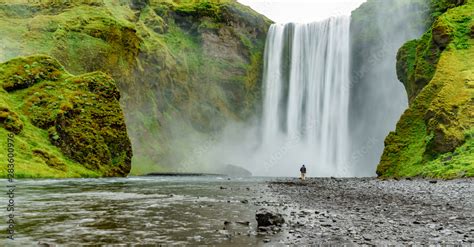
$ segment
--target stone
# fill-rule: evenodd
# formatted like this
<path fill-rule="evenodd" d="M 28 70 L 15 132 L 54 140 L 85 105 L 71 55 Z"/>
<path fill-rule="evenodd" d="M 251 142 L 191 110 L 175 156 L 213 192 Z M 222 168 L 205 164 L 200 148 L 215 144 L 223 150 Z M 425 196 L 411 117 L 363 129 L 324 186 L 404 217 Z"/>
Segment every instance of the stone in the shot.
<path fill-rule="evenodd" d="M 362 236 L 364 240 L 369 241 L 373 240 L 375 238 L 371 235 L 369 234 L 365 234 Z"/>
<path fill-rule="evenodd" d="M 248 221 L 238 221 L 235 223 L 248 226 L 250 225 L 250 222 Z"/>
<path fill-rule="evenodd" d="M 257 210 L 256 217 L 256 219 L 259 227 L 277 226 L 281 226 L 285 221 L 282 215 L 278 213 L 276 213 L 264 208 Z"/>

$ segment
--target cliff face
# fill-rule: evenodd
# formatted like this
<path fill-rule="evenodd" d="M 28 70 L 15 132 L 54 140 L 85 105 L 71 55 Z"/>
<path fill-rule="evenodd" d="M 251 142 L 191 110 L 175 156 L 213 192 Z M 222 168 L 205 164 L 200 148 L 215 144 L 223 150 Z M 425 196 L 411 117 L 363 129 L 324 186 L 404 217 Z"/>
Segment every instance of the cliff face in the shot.
<path fill-rule="evenodd" d="M 421 38 L 407 42 L 398 52 L 397 61 L 397 73 L 399 78 L 404 84 L 408 94 L 410 102 L 409 108 L 403 115 L 397 125 L 396 131 L 390 134 L 385 141 L 385 150 L 377 170 L 378 175 L 385 177 L 394 177 L 415 176 L 451 178 L 456 177 L 474 177 L 474 35 L 474 1 L 470 0 L 465 1 L 453 0 L 451 1 L 433 1 L 433 22 L 429 29 Z"/>
<path fill-rule="evenodd" d="M 399 48 L 407 41 L 418 37 L 427 29 L 426 16 L 428 15 L 429 7 L 425 0 L 399 0 L 389 1 L 369 0 L 352 12 L 351 29 L 351 76 L 350 93 L 351 97 L 350 110 L 350 120 L 352 145 L 351 164 L 355 167 L 359 167 L 357 176 L 367 176 L 367 171 L 372 171 L 374 176 L 383 151 L 384 141 L 390 131 L 394 130 L 395 126 L 403 112 L 408 107 L 408 102 L 405 89 L 398 79 L 396 73 L 396 55 Z"/>
<path fill-rule="evenodd" d="M 100 72 L 91 73 L 78 76 L 74 76 L 66 72 L 61 64 L 56 60 L 47 56 L 32 56 L 13 59 L 0 65 L 0 113 L 0 132 L 5 137 L 9 131 L 17 134 L 14 152 L 16 162 L 15 173 L 17 178 L 28 177 L 85 177 L 108 176 L 125 176 L 130 172 L 132 155 L 131 144 L 127 134 L 123 113 L 119 104 L 120 94 L 113 80 L 108 76 Z M 5 167 L 0 170 L 0 177 L 5 177 L 7 172 Z M 0 152 L 0 158 L 7 160 L 6 152 Z M 6 146 L 6 139 L 1 141 L 2 146 Z"/>
<path fill-rule="evenodd" d="M 33 1 L 11 1 L 0 3 L 0 61 L 17 56 L 41 53 L 53 56 L 70 72 L 77 74 L 99 71 L 107 73 L 116 81 L 122 96 L 120 101 L 125 113 L 128 131 L 134 148 L 134 173 L 165 170 L 176 170 L 181 158 L 170 154 L 178 150 L 185 152 L 193 147 L 186 142 L 185 133 L 205 136 L 220 130 L 227 121 L 237 121 L 246 119 L 255 111 L 260 95 L 260 80 L 265 37 L 270 22 L 248 8 L 230 0 L 216 1 L 197 0 L 193 1 L 143 0 L 120 1 L 116 0 L 55 1 L 49 0 Z"/>

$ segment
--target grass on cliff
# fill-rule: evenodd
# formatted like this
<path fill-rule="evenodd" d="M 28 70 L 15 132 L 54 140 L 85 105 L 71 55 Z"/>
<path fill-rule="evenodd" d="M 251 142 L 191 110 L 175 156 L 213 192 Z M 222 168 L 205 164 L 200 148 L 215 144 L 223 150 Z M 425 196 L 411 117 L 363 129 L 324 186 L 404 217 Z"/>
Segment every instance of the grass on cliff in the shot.
<path fill-rule="evenodd" d="M 441 178 L 474 177 L 473 130 L 468 128 L 473 126 L 474 116 L 473 102 L 474 96 L 474 59 L 474 42 L 471 38 L 468 49 L 450 49 L 442 53 L 438 66 L 432 81 L 422 90 L 408 110 L 403 115 L 397 126 L 396 132 L 392 133 L 387 137 L 386 146 L 378 172 L 383 177 L 417 177 L 415 176 Z M 430 154 L 426 152 L 428 144 L 433 141 L 434 135 L 430 131 L 428 125 L 425 121 L 425 117 L 428 110 L 440 113 L 457 111 L 456 119 L 451 119 L 460 126 L 445 126 L 446 135 L 464 135 L 465 143 L 452 152 L 440 154 Z"/>
<path fill-rule="evenodd" d="M 180 121 L 190 123 L 188 128 L 208 133 L 222 127 L 225 121 L 245 119 L 254 111 L 260 93 L 259 84 L 261 73 L 264 36 L 269 20 L 248 8 L 232 0 L 170 0 L 132 1 L 138 8 L 131 8 L 130 1 L 98 0 L 60 1 L 47 0 L 16 4 L 12 1 L 0 5 L 0 62 L 15 57 L 40 53 L 55 56 L 73 75 L 100 70 L 112 76 L 117 82 L 122 94 L 121 101 L 127 115 L 130 136 L 138 148 L 134 153 L 142 157 L 134 157 L 134 164 L 147 163 L 151 168 L 155 163 L 165 164 L 166 155 L 175 147 L 170 144 L 171 136 L 165 126 Z M 240 43 L 235 61 L 228 61 L 221 49 L 206 49 L 200 34 L 204 33 L 217 35 L 208 40 L 217 41 L 225 49 L 230 42 Z M 167 162 L 169 169 L 175 162 Z"/>
<path fill-rule="evenodd" d="M 410 108 L 402 115 L 395 132 L 390 133 L 385 142 L 385 150 L 377 170 L 378 174 L 383 177 L 426 177 L 445 178 L 474 177 L 474 159 L 472 133 L 474 122 L 474 35 L 473 31 L 474 21 L 474 1 L 468 0 L 464 5 L 449 9 L 435 20 L 432 27 L 418 40 L 407 42 L 398 52 L 397 71 L 399 77 L 404 83 L 410 97 Z"/>
<path fill-rule="evenodd" d="M 83 177 L 98 177 L 101 175 L 91 170 L 85 168 L 76 162 L 72 161 L 63 155 L 59 149 L 51 145 L 48 140 L 48 135 L 47 131 L 41 130 L 30 123 L 26 123 L 23 133 L 15 137 L 15 178 L 60 178 Z M 49 154 L 57 158 L 58 163 L 55 165 L 68 167 L 65 171 L 51 168 L 42 157 L 34 154 L 33 150 L 40 150 Z M 0 159 L 7 160 L 6 156 L 7 136 L 9 132 L 2 128 L 0 128 L 0 136 L 2 137 L 0 141 L 0 146 L 3 150 L 0 155 Z M 6 166 L 2 166 L 0 170 L 0 177 L 6 177 L 7 173 Z"/>
<path fill-rule="evenodd" d="M 16 178 L 37 178 L 52 177 L 56 178 L 67 177 L 98 177 L 97 173 L 88 169 L 64 156 L 58 148 L 52 145 L 49 141 L 49 135 L 47 131 L 34 126 L 30 120 L 29 116 L 25 113 L 23 108 L 25 101 L 22 95 L 26 90 L 25 89 L 14 92 L 7 92 L 0 86 L 0 106 L 14 112 L 19 116 L 19 120 L 22 126 L 21 131 L 15 136 L 15 168 Z M 57 80 L 56 76 L 51 77 L 52 73 L 58 77 L 67 76 L 65 72 L 60 70 L 60 66 L 53 61 L 49 60 L 42 60 L 37 62 L 31 61 L 30 65 L 24 64 L 17 64 L 13 61 L 11 65 L 0 65 L 0 81 L 3 87 L 9 88 L 14 86 L 9 80 L 11 75 L 15 75 L 16 85 L 20 88 L 24 86 L 16 83 L 24 81 L 30 83 L 39 83 L 39 80 Z M 0 152 L 0 159 L 7 161 L 7 136 L 9 132 L 4 128 L 0 128 L 0 146 L 4 151 Z M 6 166 L 2 166 L 0 170 L 0 177 L 6 177 L 7 172 Z M 9 71 L 14 68 L 17 71 Z M 30 87 L 35 85 L 28 84 Z"/>
<path fill-rule="evenodd" d="M 47 131 L 34 126 L 30 121 L 28 117 L 20 113 L 23 102 L 20 97 L 12 97 L 2 89 L 0 89 L 0 106 L 7 107 L 13 111 L 18 112 L 21 120 L 24 125 L 23 129 L 19 134 L 15 136 L 15 178 L 55 178 L 78 177 L 99 177 L 98 173 L 88 169 L 64 156 L 60 150 L 49 142 L 49 135 Z M 51 156 L 57 157 L 58 165 L 68 167 L 65 171 L 51 168 L 41 156 L 35 155 L 33 150 L 47 152 Z M 0 159 L 6 161 L 7 159 L 7 136 L 10 132 L 0 127 L 0 146 L 2 150 L 0 153 Z M 7 173 L 6 166 L 0 167 L 0 177 L 6 177 Z"/>
<path fill-rule="evenodd" d="M 0 146 L 6 151 L 0 152 L 0 159 L 7 160 L 7 154 L 6 150 L 8 129 L 16 132 L 15 165 L 16 178 L 59 178 L 111 176 L 117 167 L 127 163 L 121 152 L 126 152 L 127 147 L 122 138 L 126 134 L 121 111 L 118 101 L 118 92 L 112 80 L 103 73 L 92 73 L 80 76 L 73 76 L 65 71 L 62 66 L 56 60 L 44 55 L 16 58 L 0 65 L 0 105 L 4 112 L 13 112 L 15 116 L 19 116 L 16 122 L 22 128 L 12 128 L 8 125 L 2 124 L 0 134 L 5 137 L 0 138 Z M 6 177 L 7 171 L 4 165 L 0 170 L 0 177 Z M 105 159 L 112 159 L 108 162 L 103 162 Z"/>
<path fill-rule="evenodd" d="M 474 128 L 464 133 L 466 136 L 466 143 L 459 147 L 453 152 L 446 153 L 441 155 L 434 160 L 429 162 L 424 169 L 420 174 L 420 176 L 429 177 L 451 178 L 466 177 L 474 177 Z"/>

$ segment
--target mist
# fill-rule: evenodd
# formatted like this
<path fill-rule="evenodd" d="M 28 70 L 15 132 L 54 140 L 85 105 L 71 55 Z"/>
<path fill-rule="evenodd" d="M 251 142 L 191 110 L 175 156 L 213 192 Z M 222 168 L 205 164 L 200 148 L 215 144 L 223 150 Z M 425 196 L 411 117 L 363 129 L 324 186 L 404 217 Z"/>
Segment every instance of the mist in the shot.
<path fill-rule="evenodd" d="M 384 141 L 389 132 L 395 130 L 396 124 L 408 105 L 408 99 L 406 91 L 402 83 L 398 80 L 396 72 L 396 57 L 398 49 L 406 42 L 420 36 L 426 29 L 424 22 L 428 8 L 428 1 L 408 0 L 389 1 L 389 7 L 386 1 L 375 1 L 375 8 L 359 10 L 366 16 L 364 21 L 353 20 L 351 28 L 352 63 L 350 124 L 352 141 L 351 162 L 355 167 L 353 176 L 374 176 L 384 148 Z M 368 30 L 376 34 L 375 39 L 368 43 L 362 43 L 357 37 Z"/>
<path fill-rule="evenodd" d="M 256 116 L 246 123 L 229 123 L 222 133 L 214 136 L 211 142 L 207 142 L 198 163 L 208 164 L 211 170 L 228 163 L 243 167 L 258 176 L 298 176 L 299 167 L 304 163 L 308 168 L 308 176 L 362 177 L 375 176 L 375 171 L 383 151 L 385 137 L 395 129 L 396 124 L 408 105 L 407 95 L 403 85 L 396 77 L 396 59 L 397 51 L 405 42 L 420 36 L 425 30 L 424 20 L 429 6 L 426 1 L 410 0 L 391 1 L 387 7 L 387 1 L 375 1 L 375 8 L 362 5 L 360 11 L 366 20 L 352 20 L 350 31 L 351 52 L 347 59 L 351 61 L 349 85 L 344 88 L 350 91 L 349 116 L 349 138 L 344 140 L 349 143 L 340 143 L 335 145 L 343 149 L 341 145 L 348 144 L 349 152 L 335 152 L 335 156 L 346 155 L 346 160 L 340 164 L 332 163 L 328 160 L 321 161 L 318 156 L 325 155 L 320 150 L 333 151 L 324 146 L 315 146 L 308 143 L 308 129 L 303 128 L 299 131 L 278 131 L 273 133 L 270 143 L 263 136 L 267 130 L 263 129 L 264 113 Z M 357 37 L 365 32 L 374 32 L 376 38 L 362 44 Z M 337 117 L 342 122 L 343 115 Z M 199 144 L 207 141 L 198 141 Z"/>
<path fill-rule="evenodd" d="M 228 121 L 216 130 L 207 131 L 197 130 L 185 116 L 179 117 L 180 110 L 165 104 L 165 96 L 157 96 L 163 91 L 154 80 L 159 77 L 149 72 L 154 70 L 146 67 L 131 81 L 143 85 L 144 90 L 137 90 L 122 81 L 122 77 L 116 77 L 122 94 L 121 102 L 126 116 L 128 132 L 133 144 L 134 158 L 133 167 L 145 172 L 158 171 L 199 172 L 222 172 L 222 166 L 231 165 L 243 167 L 258 176 L 297 176 L 299 168 L 302 164 L 306 164 L 310 176 L 373 176 L 383 150 L 385 137 L 391 132 L 408 104 L 405 89 L 396 76 L 396 55 L 399 48 L 405 42 L 420 36 L 426 29 L 424 22 L 428 7 L 427 0 L 407 0 L 385 1 L 379 0 L 370 5 L 364 3 L 358 11 L 363 20 L 352 17 L 350 29 L 350 40 L 351 50 L 346 59 L 351 62 L 349 84 L 342 87 L 349 92 L 348 112 L 346 118 L 342 113 L 337 119 L 341 120 L 347 118 L 347 135 L 343 135 L 344 143 L 323 145 L 348 146 L 341 149 L 348 151 L 334 152 L 329 156 L 344 156 L 344 162 L 317 161 L 321 157 L 335 148 L 323 152 L 316 150 L 308 137 L 308 127 L 314 119 L 306 119 L 304 112 L 294 111 L 306 122 L 294 130 L 286 130 L 272 133 L 272 138 L 264 139 L 263 119 L 265 91 L 261 93 L 262 97 L 255 107 L 255 114 L 246 121 L 228 120 L 233 117 L 221 117 L 210 122 Z M 16 56 L 37 53 L 55 53 L 48 50 L 31 50 L 40 46 L 25 47 L 13 37 L 7 38 L 6 34 L 0 40 L 0 61 L 5 61 Z M 76 72 L 65 63 L 68 70 L 79 73 L 93 71 L 100 67 L 84 68 Z M 365 36 L 369 32 L 374 39 L 359 39 L 360 35 Z M 87 54 L 87 59 L 94 60 L 96 55 L 92 51 Z M 305 96 L 298 98 L 303 101 L 309 100 Z M 126 9 L 129 4 L 124 2 L 122 7 Z M 165 115 L 177 112 L 177 116 Z M 310 105 L 307 101 L 302 108 Z M 183 115 L 193 111 L 188 109 Z M 176 73 L 163 70 L 163 73 Z M 8 28 L 1 31 L 8 33 Z M 150 62 L 150 67 L 156 65 Z M 185 98 L 186 94 L 179 96 Z M 57 58 L 64 63 L 63 59 Z"/>

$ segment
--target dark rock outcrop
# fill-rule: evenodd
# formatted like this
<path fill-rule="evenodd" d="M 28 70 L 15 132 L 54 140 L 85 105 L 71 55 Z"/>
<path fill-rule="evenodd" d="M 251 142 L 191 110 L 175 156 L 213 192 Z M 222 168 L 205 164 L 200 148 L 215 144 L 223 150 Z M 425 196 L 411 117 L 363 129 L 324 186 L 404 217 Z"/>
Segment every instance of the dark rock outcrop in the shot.
<path fill-rule="evenodd" d="M 285 223 L 285 221 L 282 215 L 278 213 L 276 213 L 264 208 L 258 210 L 256 214 L 256 218 L 258 225 L 258 227 L 280 226 Z"/>

